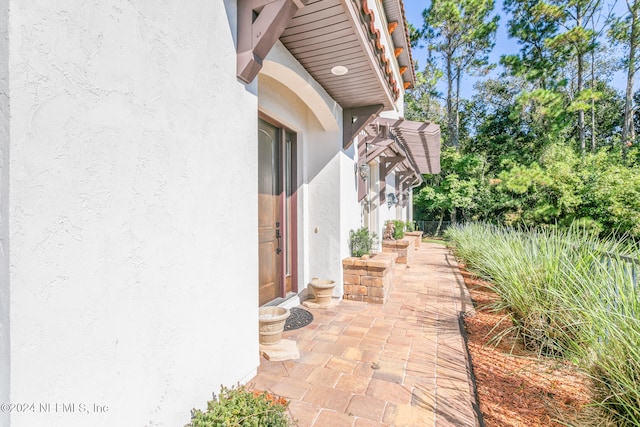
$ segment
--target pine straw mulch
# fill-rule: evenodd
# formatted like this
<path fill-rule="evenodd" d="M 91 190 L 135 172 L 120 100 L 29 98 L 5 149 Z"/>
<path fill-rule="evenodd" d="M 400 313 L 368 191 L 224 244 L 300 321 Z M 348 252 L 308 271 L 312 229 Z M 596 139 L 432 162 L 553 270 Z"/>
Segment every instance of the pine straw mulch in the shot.
<path fill-rule="evenodd" d="M 595 409 L 588 406 L 591 394 L 591 382 L 587 376 L 579 372 L 568 363 L 557 359 L 542 357 L 525 349 L 514 333 L 508 333 L 498 342 L 492 342 L 492 338 L 512 326 L 511 321 L 505 317 L 505 312 L 497 313 L 486 307 L 498 299 L 497 295 L 487 287 L 487 283 L 480 280 L 460 266 L 461 272 L 476 308 L 476 315 L 464 318 L 468 337 L 468 346 L 476 380 L 480 407 L 487 427 L 515 427 L 592 426 L 601 424 L 596 422 Z"/>

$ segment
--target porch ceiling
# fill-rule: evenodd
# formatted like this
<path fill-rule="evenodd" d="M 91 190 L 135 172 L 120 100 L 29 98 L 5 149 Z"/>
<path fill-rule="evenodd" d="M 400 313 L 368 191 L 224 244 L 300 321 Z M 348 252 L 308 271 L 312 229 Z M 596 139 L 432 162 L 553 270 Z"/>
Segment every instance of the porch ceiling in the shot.
<path fill-rule="evenodd" d="M 381 104 L 386 109 L 393 109 L 393 105 L 399 96 L 399 86 L 404 82 L 396 82 L 391 71 L 388 55 L 380 44 L 380 33 L 373 29 L 370 21 L 372 12 L 358 0 L 310 0 L 306 6 L 296 12 L 279 39 L 305 68 L 343 108 Z M 340 65 L 349 69 L 346 75 L 338 76 L 331 73 L 332 68 Z"/>

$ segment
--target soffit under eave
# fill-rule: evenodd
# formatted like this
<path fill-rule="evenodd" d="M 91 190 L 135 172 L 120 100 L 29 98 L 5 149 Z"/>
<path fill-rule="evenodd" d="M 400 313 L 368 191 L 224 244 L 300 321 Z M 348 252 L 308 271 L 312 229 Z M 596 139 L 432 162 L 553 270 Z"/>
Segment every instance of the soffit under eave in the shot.
<path fill-rule="evenodd" d="M 365 4 L 359 0 L 310 0 L 306 6 L 298 11 L 290 21 L 279 39 L 296 59 L 339 105 L 345 108 L 380 105 L 386 110 L 392 110 L 401 93 L 400 87 L 402 83 L 395 80 L 389 58 L 380 42 L 380 33 L 372 27 L 370 15 L 364 11 Z M 331 69 L 339 64 L 348 68 L 349 72 L 341 77 L 331 73 Z"/>
<path fill-rule="evenodd" d="M 344 108 L 380 105 L 389 110 L 393 108 L 401 93 L 399 86 L 404 83 L 396 81 L 390 65 L 390 58 L 381 42 L 381 35 L 374 25 L 375 17 L 367 6 L 366 0 L 238 0 L 238 12 L 237 77 L 245 83 L 251 83 L 262 67 L 262 62 L 278 38 L 313 77 Z M 337 65 L 346 66 L 350 70 L 345 76 L 335 76 L 330 70 Z"/>

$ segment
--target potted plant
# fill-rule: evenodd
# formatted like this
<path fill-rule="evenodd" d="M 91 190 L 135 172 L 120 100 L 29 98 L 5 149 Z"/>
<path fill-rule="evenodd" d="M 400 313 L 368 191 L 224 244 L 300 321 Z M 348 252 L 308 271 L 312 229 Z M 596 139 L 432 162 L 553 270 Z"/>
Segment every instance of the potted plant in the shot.
<path fill-rule="evenodd" d="M 395 262 L 395 257 L 378 254 L 370 258 L 371 250 L 379 244 L 376 235 L 364 227 L 355 231 L 351 229 L 349 237 L 349 245 L 352 257 L 342 259 L 344 292 L 343 299 L 372 303 L 386 303 L 393 280 L 393 269 Z"/>
<path fill-rule="evenodd" d="M 290 312 L 287 308 L 274 306 L 259 307 L 259 342 L 263 345 L 273 345 L 279 343 L 282 337 L 286 321 L 290 314 Z"/>
<path fill-rule="evenodd" d="M 370 232 L 367 227 L 363 227 L 355 231 L 350 229 L 349 238 L 349 248 L 352 257 L 366 257 L 370 254 L 376 242 L 377 236 L 375 232 Z"/>
<path fill-rule="evenodd" d="M 385 237 L 382 242 L 382 252 L 393 253 L 397 254 L 396 263 L 403 264 L 409 264 L 412 254 L 415 250 L 416 245 L 414 237 L 409 238 L 405 238 L 405 222 L 400 220 L 390 220 L 385 222 Z"/>
<path fill-rule="evenodd" d="M 394 236 L 393 236 L 395 240 L 399 240 L 403 238 L 405 233 L 405 227 L 406 225 L 404 221 L 398 220 L 393 220 L 394 226 Z"/>

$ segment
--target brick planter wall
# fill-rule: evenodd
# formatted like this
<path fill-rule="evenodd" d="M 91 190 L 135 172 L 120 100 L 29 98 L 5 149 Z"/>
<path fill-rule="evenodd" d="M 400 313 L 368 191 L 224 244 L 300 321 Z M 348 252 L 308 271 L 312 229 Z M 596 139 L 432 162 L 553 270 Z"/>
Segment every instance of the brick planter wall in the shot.
<path fill-rule="evenodd" d="M 413 257 L 413 253 L 415 252 L 415 238 L 411 236 L 412 237 L 405 237 L 399 240 L 382 240 L 382 249 L 383 253 L 393 253 L 397 254 L 396 262 L 404 264 L 410 264 Z"/>
<path fill-rule="evenodd" d="M 379 253 L 366 260 L 361 258 L 353 257 L 343 259 L 344 299 L 374 303 L 385 303 L 389 295 L 391 286 L 393 282 L 393 269 L 395 262 L 395 256 L 392 254 Z"/>
<path fill-rule="evenodd" d="M 421 243 L 423 235 L 423 231 L 414 231 L 412 232 L 405 232 L 405 237 L 413 237 L 415 240 L 415 248 L 416 250 L 420 248 Z"/>

